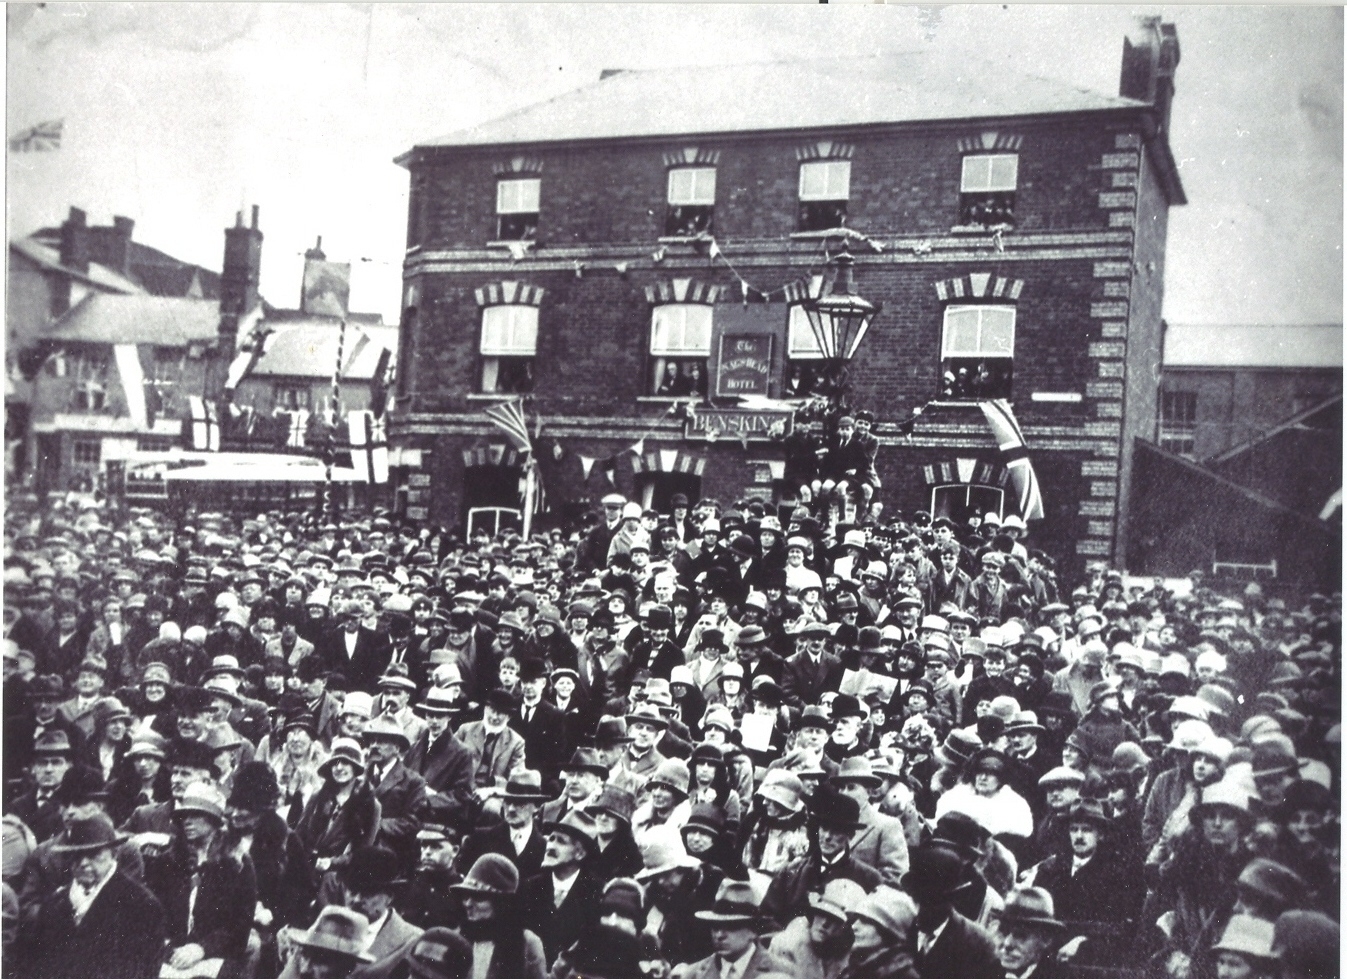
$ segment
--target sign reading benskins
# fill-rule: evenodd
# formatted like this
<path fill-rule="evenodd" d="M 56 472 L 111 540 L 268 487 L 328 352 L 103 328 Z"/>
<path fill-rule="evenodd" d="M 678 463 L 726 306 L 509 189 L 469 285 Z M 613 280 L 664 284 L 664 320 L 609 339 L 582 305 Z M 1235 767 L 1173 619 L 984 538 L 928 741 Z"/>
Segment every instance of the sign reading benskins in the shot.
<path fill-rule="evenodd" d="M 701 439 L 714 440 L 722 437 L 736 439 L 742 438 L 764 441 L 783 436 L 789 432 L 793 416 L 788 411 L 699 408 L 687 424 L 685 436 L 690 439 Z"/>
<path fill-rule="evenodd" d="M 768 396 L 772 357 L 772 336 L 759 334 L 730 334 L 722 336 L 717 384 L 717 396 L 755 395 Z"/>

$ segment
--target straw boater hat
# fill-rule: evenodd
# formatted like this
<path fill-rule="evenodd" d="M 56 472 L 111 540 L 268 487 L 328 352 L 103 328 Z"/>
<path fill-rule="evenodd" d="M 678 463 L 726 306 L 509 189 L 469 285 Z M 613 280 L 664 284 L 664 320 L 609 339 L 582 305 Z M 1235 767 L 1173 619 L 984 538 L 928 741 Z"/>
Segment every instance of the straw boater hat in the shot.
<path fill-rule="evenodd" d="M 752 886 L 748 882 L 725 879 L 721 884 L 717 892 L 714 904 L 710 910 L 696 912 L 695 917 L 699 920 L 717 924 L 737 924 L 743 926 L 754 926 L 758 919 L 758 908 Z"/>

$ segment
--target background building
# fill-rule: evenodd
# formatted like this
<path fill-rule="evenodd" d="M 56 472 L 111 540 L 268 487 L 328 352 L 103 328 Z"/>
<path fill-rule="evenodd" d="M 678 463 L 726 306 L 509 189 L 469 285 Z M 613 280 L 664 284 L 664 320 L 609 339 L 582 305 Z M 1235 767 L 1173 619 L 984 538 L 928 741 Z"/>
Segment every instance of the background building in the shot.
<path fill-rule="evenodd" d="M 883 497 L 892 511 L 935 510 L 962 519 L 972 510 L 1013 511 L 998 453 L 977 401 L 1004 397 L 1013 402 L 1042 485 L 1047 517 L 1033 539 L 1068 563 L 1121 553 L 1133 438 L 1155 430 L 1167 210 L 1185 200 L 1166 136 L 1179 45 L 1172 27 L 1150 18 L 1125 43 L 1120 97 L 923 55 L 607 73 L 596 84 L 466 131 L 419 144 L 400 159 L 412 177 L 394 443 L 421 464 L 400 473 L 409 514 L 461 524 L 472 507 L 518 504 L 518 469 L 482 410 L 520 394 L 541 434 L 537 455 L 553 514 L 570 515 L 613 487 L 659 505 L 674 491 L 732 500 L 743 491 L 779 498 L 784 451 L 769 433 L 781 415 L 742 408 L 745 392 L 779 399 L 807 392 L 818 354 L 798 305 L 845 227 L 853 237 L 858 291 L 883 306 L 852 368 L 853 404 L 877 413 Z M 697 401 L 694 420 L 679 419 L 678 398 Z"/>

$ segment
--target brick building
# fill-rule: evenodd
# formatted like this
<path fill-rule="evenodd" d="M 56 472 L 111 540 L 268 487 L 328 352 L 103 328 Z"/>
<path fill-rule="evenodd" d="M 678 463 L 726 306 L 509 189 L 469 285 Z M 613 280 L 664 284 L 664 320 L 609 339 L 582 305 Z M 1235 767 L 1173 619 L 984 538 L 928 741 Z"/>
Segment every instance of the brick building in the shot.
<path fill-rule="evenodd" d="M 780 412 L 745 407 L 744 392 L 781 400 L 806 392 L 819 354 L 798 305 L 824 270 L 821 259 L 850 235 L 859 293 L 883 306 L 851 367 L 851 404 L 877 413 L 882 494 L 889 512 L 1015 510 L 979 398 L 1006 397 L 1015 407 L 1041 484 L 1047 515 L 1032 537 L 1070 566 L 1124 552 L 1126 496 L 1134 435 L 1154 433 L 1167 211 L 1185 200 L 1166 136 L 1179 43 L 1172 27 L 1151 18 L 1125 41 L 1118 97 L 921 54 L 706 68 L 608 72 L 595 84 L 468 130 L 418 144 L 399 159 L 411 181 L 397 406 L 390 429 L 406 513 L 461 527 L 476 507 L 518 506 L 518 459 L 482 413 L 490 404 L 523 394 L 552 517 L 570 516 L 613 487 L 659 506 L 674 491 L 731 501 L 745 492 L 780 499 L 783 450 L 768 433 Z M 675 408 L 679 399 L 696 401 L 694 421 Z"/>

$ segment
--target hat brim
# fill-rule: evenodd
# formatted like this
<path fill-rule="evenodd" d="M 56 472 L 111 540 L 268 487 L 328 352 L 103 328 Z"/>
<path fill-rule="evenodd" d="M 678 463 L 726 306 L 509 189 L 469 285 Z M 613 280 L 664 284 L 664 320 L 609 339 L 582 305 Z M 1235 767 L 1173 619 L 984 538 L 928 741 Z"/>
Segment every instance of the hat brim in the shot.
<path fill-rule="evenodd" d="M 294 940 L 296 945 L 302 948 L 310 948 L 345 955 L 364 963 L 374 962 L 374 956 L 368 952 L 352 950 L 346 942 L 339 943 L 327 941 L 324 934 L 312 935 L 305 933 Z"/>
<path fill-rule="evenodd" d="M 997 914 L 998 920 L 1003 923 L 1009 923 L 1025 925 L 1055 932 L 1065 931 L 1065 924 L 1057 919 L 1031 915 L 1008 914 L 1003 910 Z"/>
<path fill-rule="evenodd" d="M 699 920 L 711 922 L 727 923 L 751 925 L 757 923 L 759 915 L 755 914 L 742 914 L 717 912 L 713 911 L 700 911 L 695 913 L 695 917 Z"/>
<path fill-rule="evenodd" d="M 634 873 L 632 878 L 638 881 L 647 880 L 672 870 L 679 869 L 694 869 L 700 866 L 700 861 L 690 856 L 683 860 L 677 860 L 671 863 L 652 868 L 644 868 Z M 700 912 L 703 914 L 708 912 Z"/>
<path fill-rule="evenodd" d="M 117 832 L 110 840 L 102 842 L 79 844 L 67 843 L 63 844 L 53 842 L 53 852 L 66 854 L 85 853 L 91 853 L 100 850 L 119 846 L 128 840 L 130 836 Z"/>
<path fill-rule="evenodd" d="M 449 889 L 451 893 L 494 898 L 507 898 L 515 896 L 512 892 L 503 891 L 476 886 L 465 881 L 457 884 L 451 885 Z"/>
<path fill-rule="evenodd" d="M 573 827 L 559 821 L 549 821 L 542 824 L 542 828 L 545 833 L 556 831 L 565 833 L 575 840 L 581 843 L 590 854 L 597 850 L 597 840 L 590 838 Z"/>
<path fill-rule="evenodd" d="M 497 798 L 504 802 L 526 802 L 530 803 L 547 801 L 551 797 L 540 791 L 536 793 L 526 793 L 503 791 Z"/>
<path fill-rule="evenodd" d="M 629 726 L 635 724 L 640 723 L 659 728 L 667 728 L 669 723 L 668 718 L 646 715 L 626 715 L 625 720 Z"/>
<path fill-rule="evenodd" d="M 1040 724 L 1020 724 L 1008 726 L 1004 729 L 1002 733 L 1008 735 L 1025 732 L 1046 733 L 1046 729 Z"/>

